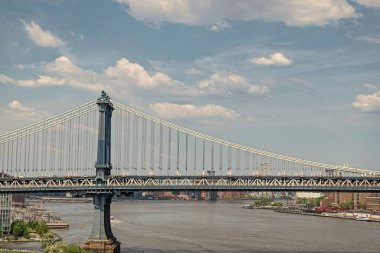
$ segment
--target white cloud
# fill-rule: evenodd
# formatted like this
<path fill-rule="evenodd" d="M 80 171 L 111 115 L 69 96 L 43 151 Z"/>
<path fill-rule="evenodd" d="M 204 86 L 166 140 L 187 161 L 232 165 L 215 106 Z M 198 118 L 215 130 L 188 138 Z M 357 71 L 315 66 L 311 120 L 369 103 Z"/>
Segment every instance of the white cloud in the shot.
<path fill-rule="evenodd" d="M 17 100 L 13 100 L 6 106 L 0 106 L 0 131 L 5 132 L 25 125 L 29 123 L 42 120 L 51 116 L 51 113 L 44 111 L 38 111 L 31 107 L 24 106 L 21 102 Z"/>
<path fill-rule="evenodd" d="M 365 36 L 356 37 L 352 38 L 358 41 L 361 41 L 366 42 L 372 44 L 380 44 L 380 37 L 378 36 L 365 35 Z"/>
<path fill-rule="evenodd" d="M 215 118 L 228 119 L 230 120 L 239 118 L 239 115 L 234 111 L 230 109 L 225 108 L 225 107 L 213 104 L 209 104 L 197 107 L 197 106 L 190 104 L 179 104 L 169 103 L 163 102 L 165 103 L 156 103 L 150 105 L 150 109 L 156 113 L 160 117 L 168 119 L 191 118 L 211 118 L 209 117 Z"/>
<path fill-rule="evenodd" d="M 380 91 L 380 84 L 365 83 L 364 85 L 363 83 L 363 87 L 366 89 L 371 90 Z"/>
<path fill-rule="evenodd" d="M 186 69 L 185 72 L 186 75 L 197 75 L 202 74 L 202 71 L 198 69 L 192 68 L 188 68 L 190 69 Z"/>
<path fill-rule="evenodd" d="M 19 101 L 15 100 L 14 100 L 8 104 L 8 108 L 14 110 L 24 112 L 30 112 L 34 110 L 31 108 L 26 107 L 22 105 Z"/>
<path fill-rule="evenodd" d="M 227 22 L 223 20 L 221 21 L 219 21 L 214 24 L 210 27 L 210 30 L 215 32 L 224 30 L 225 29 L 231 27 L 231 25 Z"/>
<path fill-rule="evenodd" d="M 154 75 L 150 75 L 144 68 L 144 67 L 136 63 L 131 63 L 127 58 L 122 58 L 117 62 L 116 66 L 107 68 L 104 73 L 109 77 L 125 80 L 129 80 L 136 83 L 137 86 L 144 88 L 150 88 L 160 86 L 173 86 L 182 85 L 182 83 L 178 81 L 174 80 L 166 74 L 159 72 L 155 73 Z"/>
<path fill-rule="evenodd" d="M 269 90 L 267 86 L 261 85 L 254 85 L 250 87 L 248 91 L 250 93 L 248 94 L 257 95 L 263 95 L 269 92 Z"/>
<path fill-rule="evenodd" d="M 65 81 L 64 80 L 60 80 L 49 76 L 40 75 L 37 79 L 27 80 L 16 80 L 10 77 L 4 75 L 0 75 L 0 83 L 5 83 L 12 84 L 17 86 L 26 87 L 31 87 L 50 86 L 57 86 L 64 85 Z"/>
<path fill-rule="evenodd" d="M 259 65 L 289 65 L 293 63 L 294 62 L 290 59 L 289 59 L 281 53 L 279 52 L 275 52 L 277 53 L 271 54 L 269 58 L 261 57 L 251 59 L 250 62 Z"/>
<path fill-rule="evenodd" d="M 356 18 L 359 16 L 348 2 L 344 0 L 326 0 L 322 1 L 308 0 L 299 1 L 279 0 L 236 0 L 232 2 L 229 0 L 194 0 L 190 1 L 176 0 L 159 0 L 155 1 L 143 0 L 113 0 L 126 8 L 128 14 L 140 21 L 156 25 L 166 22 L 181 24 L 192 26 L 202 26 L 207 27 L 214 31 L 218 31 L 230 26 L 229 21 L 247 21 L 262 20 L 272 22 L 283 22 L 289 26 L 306 26 L 313 25 L 322 26 L 336 22 L 341 19 Z"/>
<path fill-rule="evenodd" d="M 118 61 L 115 66 L 108 67 L 104 71 L 99 73 L 94 71 L 81 68 L 74 63 L 66 56 L 56 58 L 53 62 L 47 63 L 41 67 L 40 71 L 44 73 L 35 79 L 18 80 L 3 74 L 0 75 L 0 83 L 10 84 L 18 86 L 27 87 L 52 86 L 65 85 L 77 88 L 95 91 L 99 92 L 104 89 L 115 93 L 121 97 L 129 93 L 131 89 L 139 88 L 160 90 L 171 93 L 180 94 L 186 93 L 186 89 L 182 83 L 161 72 L 157 72 L 151 75 L 140 65 L 136 63 L 130 63 L 127 59 L 123 58 Z"/>
<path fill-rule="evenodd" d="M 356 109 L 360 111 L 367 112 L 380 112 L 380 92 L 376 92 L 372 94 L 363 95 L 365 94 L 358 95 L 355 100 L 352 104 L 352 106 Z"/>
<path fill-rule="evenodd" d="M 380 8 L 380 0 L 358 0 L 354 1 L 361 5 L 363 5 L 367 7 L 378 8 Z"/>
<path fill-rule="evenodd" d="M 254 95 L 263 95 L 269 91 L 268 87 L 264 85 L 255 85 L 250 83 L 244 76 L 231 73 L 213 73 L 209 79 L 199 81 L 194 91 L 195 95 L 211 95 L 230 96 L 236 93 L 244 93 Z"/>
<path fill-rule="evenodd" d="M 236 94 L 263 95 L 269 91 L 268 87 L 264 85 L 258 85 L 250 83 L 244 76 L 231 73 L 226 73 L 218 72 L 211 75 L 209 79 L 201 80 L 192 85 L 186 85 L 180 81 L 174 79 L 168 75 L 162 72 L 148 73 L 143 66 L 131 62 L 125 58 L 118 60 L 114 66 L 107 67 L 101 72 L 81 68 L 74 63 L 66 56 L 62 56 L 49 63 L 42 64 L 38 69 L 42 72 L 36 79 L 15 79 L 0 73 L 0 83 L 1 83 L 31 88 L 45 86 L 70 86 L 76 88 L 89 90 L 98 92 L 102 90 L 106 90 L 119 96 L 133 96 L 133 92 L 151 90 L 159 93 L 180 96 L 231 96 Z M 188 72 L 190 74 L 199 74 L 198 70 L 193 69 Z"/>
<path fill-rule="evenodd" d="M 40 27 L 41 26 L 33 21 L 32 20 L 29 24 L 23 21 L 24 25 L 24 27 L 30 39 L 32 40 L 38 45 L 42 47 L 51 47 L 49 48 L 63 47 L 65 43 L 64 43 L 62 39 L 53 34 L 49 31 L 45 31 Z"/>
<path fill-rule="evenodd" d="M 9 84 L 15 84 L 15 80 L 12 78 L 3 74 L 1 74 L 0 77 L 0 83 Z"/>

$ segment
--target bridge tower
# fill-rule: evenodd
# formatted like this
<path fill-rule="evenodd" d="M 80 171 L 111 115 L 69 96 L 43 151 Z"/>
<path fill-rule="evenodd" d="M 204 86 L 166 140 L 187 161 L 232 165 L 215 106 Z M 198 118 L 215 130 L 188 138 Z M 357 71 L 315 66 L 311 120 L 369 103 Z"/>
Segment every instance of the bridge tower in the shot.
<path fill-rule="evenodd" d="M 113 192 L 93 192 L 94 214 L 92 231 L 89 238 L 83 247 L 86 250 L 98 253 L 120 253 L 120 244 L 114 236 L 111 229 L 110 208 Z M 111 122 L 112 112 L 114 109 L 109 97 L 103 90 L 100 98 L 98 98 L 96 102 L 99 108 L 99 121 L 98 136 L 97 159 L 95 166 L 96 170 L 96 182 L 97 186 L 102 186 L 106 184 L 107 177 L 111 175 L 112 164 L 111 163 Z"/>

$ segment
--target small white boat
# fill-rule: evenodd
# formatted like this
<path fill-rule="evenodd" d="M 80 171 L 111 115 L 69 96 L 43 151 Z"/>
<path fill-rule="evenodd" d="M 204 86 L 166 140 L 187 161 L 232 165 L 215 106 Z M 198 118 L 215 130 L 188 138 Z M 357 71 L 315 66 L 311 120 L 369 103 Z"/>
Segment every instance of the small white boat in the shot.
<path fill-rule="evenodd" d="M 249 209 L 253 209 L 253 205 L 249 204 L 245 204 L 240 207 L 242 208 Z"/>
<path fill-rule="evenodd" d="M 367 217 L 363 217 L 361 218 L 357 218 L 354 220 L 359 221 L 363 221 L 370 222 L 371 220 L 371 219 Z"/>

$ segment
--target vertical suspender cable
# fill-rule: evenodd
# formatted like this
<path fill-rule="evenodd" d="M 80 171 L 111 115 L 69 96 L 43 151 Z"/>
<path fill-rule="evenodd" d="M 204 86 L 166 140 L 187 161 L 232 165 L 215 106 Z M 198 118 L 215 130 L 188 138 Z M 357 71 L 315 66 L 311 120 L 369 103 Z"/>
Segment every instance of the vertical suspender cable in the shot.
<path fill-rule="evenodd" d="M 229 172 L 230 172 L 232 168 L 230 167 L 232 167 L 232 163 L 230 162 L 232 161 L 231 158 L 232 160 L 231 153 L 231 147 L 228 147 L 228 168 Z"/>
<path fill-rule="evenodd" d="M 81 124 L 81 116 L 78 116 L 77 119 L 77 147 L 76 154 L 77 152 L 76 159 L 76 169 L 78 174 L 79 172 L 79 160 L 83 158 L 80 155 L 80 136 L 81 138 L 80 131 L 82 127 Z"/>
<path fill-rule="evenodd" d="M 41 163 L 41 167 L 42 175 L 44 175 L 46 170 L 45 163 L 46 151 L 45 147 L 45 143 L 46 137 L 45 139 L 46 133 L 45 129 L 44 129 L 40 131 L 41 133 L 41 160 L 40 158 Z"/>
<path fill-rule="evenodd" d="M 203 166 L 202 168 L 203 172 L 202 170 L 202 175 L 205 175 L 205 139 L 203 139 L 203 145 L 202 156 L 202 160 Z"/>
<path fill-rule="evenodd" d="M 40 132 L 36 132 L 35 135 L 36 133 L 36 164 L 34 172 L 36 173 L 37 172 L 40 165 L 39 162 L 39 138 Z"/>
<path fill-rule="evenodd" d="M 132 169 L 136 170 L 137 169 L 136 166 L 136 147 L 137 149 L 136 144 L 136 118 L 137 116 L 133 114 L 132 116 L 133 122 L 133 129 L 132 129 L 134 134 L 133 134 L 132 138 L 133 136 L 133 142 L 132 159 Z"/>
<path fill-rule="evenodd" d="M 120 116 L 121 120 L 120 133 L 120 167 L 122 171 L 122 173 L 125 172 L 125 141 L 126 143 L 125 136 L 126 135 L 125 128 L 125 118 L 124 120 L 125 115 L 124 111 L 121 111 L 120 109 Z"/>
<path fill-rule="evenodd" d="M 186 147 L 185 154 L 186 152 L 185 157 L 185 166 L 186 174 L 187 176 L 188 168 L 188 135 L 186 132 Z"/>
<path fill-rule="evenodd" d="M 118 130 L 119 128 L 117 135 L 116 133 L 116 137 L 120 140 L 118 140 L 118 149 L 116 152 L 118 156 L 118 166 L 117 175 L 120 175 L 120 171 L 122 168 L 122 161 L 123 151 L 122 147 L 123 147 L 122 143 L 124 131 L 123 133 L 123 124 L 122 111 L 117 110 L 118 112 L 119 123 Z"/>
<path fill-rule="evenodd" d="M 153 121 L 151 121 L 151 141 L 150 146 L 151 144 L 150 151 L 150 170 L 153 171 L 154 169 L 154 154 L 155 146 L 154 148 L 155 144 L 155 122 Z"/>
<path fill-rule="evenodd" d="M 211 145 L 211 169 L 213 172 L 214 168 L 214 142 L 212 142 Z"/>
<path fill-rule="evenodd" d="M 197 156 L 197 138 L 198 137 L 194 136 L 194 172 L 196 171 L 197 159 L 196 160 Z"/>
<path fill-rule="evenodd" d="M 171 168 L 171 129 L 169 126 L 168 131 L 168 174 L 169 176 L 169 172 Z"/>
<path fill-rule="evenodd" d="M 18 154 L 19 154 L 18 150 L 18 146 L 19 140 L 18 134 L 17 132 L 16 139 L 16 150 L 15 169 L 16 175 L 19 176 L 18 167 Z"/>
<path fill-rule="evenodd" d="M 127 124 L 126 135 L 127 133 L 126 140 L 126 168 L 128 172 L 129 170 L 129 165 L 130 161 L 129 160 L 130 144 L 130 131 L 131 125 L 130 127 L 131 120 L 129 112 L 128 111 L 126 115 L 127 119 Z"/>
<path fill-rule="evenodd" d="M 244 158 L 245 164 L 244 165 L 246 172 L 247 176 L 248 174 L 249 166 L 248 168 L 249 164 L 248 166 L 248 153 L 246 150 L 244 153 Z"/>
<path fill-rule="evenodd" d="M 14 150 L 13 145 L 13 139 L 11 142 L 11 154 L 10 152 L 11 156 L 11 160 L 10 158 L 11 163 L 10 164 L 11 172 L 13 172 L 13 156 L 14 152 L 13 148 Z"/>
<path fill-rule="evenodd" d="M 159 143 L 160 141 L 159 146 L 159 169 L 161 173 L 162 176 L 162 164 L 163 142 L 163 126 L 164 125 L 160 124 L 160 136 Z"/>
<path fill-rule="evenodd" d="M 116 165 L 116 172 L 117 176 L 119 174 L 120 164 L 120 153 L 121 155 L 120 144 L 121 139 L 120 136 L 120 118 L 119 111 L 117 110 L 115 111 L 116 125 L 116 129 L 114 134 L 113 135 L 115 139 L 114 140 L 114 144 L 116 148 L 113 150 L 117 152 L 113 152 Z"/>
<path fill-rule="evenodd" d="M 10 144 L 10 142 L 8 139 L 7 144 L 7 160 L 6 165 L 7 171 L 10 171 L 9 161 L 10 155 L 10 146 L 9 148 Z"/>
<path fill-rule="evenodd" d="M 69 123 L 69 136 L 68 141 L 69 139 L 68 147 L 69 145 L 68 152 L 69 150 L 68 157 L 68 163 L 69 161 L 68 167 L 69 173 L 71 172 L 72 162 L 71 164 L 72 157 L 71 159 L 72 144 L 73 140 L 72 139 L 72 121 L 70 118 Z"/>
<path fill-rule="evenodd" d="M 146 164 L 146 130 L 146 119 L 144 118 L 142 118 L 142 151 L 141 162 L 141 166 L 145 174 Z"/>
<path fill-rule="evenodd" d="M 5 155 L 4 148 L 4 144 L 2 143 L 0 144 L 1 154 L 0 152 L 1 156 L 0 155 L 1 162 L 1 166 L 2 164 L 1 171 L 1 177 L 4 177 L 4 172 L 5 174 L 4 169 L 4 163 L 3 163 Z"/>
<path fill-rule="evenodd" d="M 180 141 L 180 137 L 179 130 L 177 130 L 177 155 L 176 159 L 178 160 L 176 160 L 177 164 L 177 176 L 179 173 L 179 155 Z"/>
<path fill-rule="evenodd" d="M 219 144 L 219 169 L 220 171 L 223 170 L 223 145 L 221 144 Z"/>

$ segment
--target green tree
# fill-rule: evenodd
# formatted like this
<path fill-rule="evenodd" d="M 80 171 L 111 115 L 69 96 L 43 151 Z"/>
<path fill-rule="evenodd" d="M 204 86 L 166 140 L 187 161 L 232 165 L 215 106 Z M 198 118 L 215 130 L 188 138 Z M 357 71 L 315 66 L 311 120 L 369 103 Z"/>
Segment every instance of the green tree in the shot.
<path fill-rule="evenodd" d="M 44 222 L 40 222 L 35 225 L 35 229 L 37 233 L 41 236 L 42 236 L 49 231 L 49 229 L 46 223 L 47 222 L 42 221 Z"/>
<path fill-rule="evenodd" d="M 324 197 L 322 196 L 320 197 L 319 197 L 315 199 L 315 203 L 316 207 L 320 207 L 320 203 L 323 198 L 324 200 Z"/>
<path fill-rule="evenodd" d="M 44 252 L 47 253 L 65 253 L 68 247 L 68 244 L 65 242 L 56 242 L 58 243 L 53 243 L 49 245 L 45 248 L 44 247 Z"/>
<path fill-rule="evenodd" d="M 11 234 L 16 237 L 16 238 L 25 236 L 29 236 L 29 232 L 27 231 L 27 227 L 25 222 L 21 220 L 17 220 L 13 222 L 12 221 L 11 228 Z"/>
<path fill-rule="evenodd" d="M 44 250 L 50 246 L 54 244 L 55 240 L 55 236 L 53 232 L 51 231 L 49 231 L 43 235 L 41 239 L 41 244 Z"/>
<path fill-rule="evenodd" d="M 265 206 L 269 205 L 272 201 L 272 200 L 266 197 L 258 197 L 260 198 L 254 201 L 255 205 L 264 206 Z"/>
<path fill-rule="evenodd" d="M 354 201 L 352 200 L 348 200 L 350 201 L 346 201 L 340 204 L 340 208 L 345 209 L 352 209 L 350 210 L 354 209 Z"/>
<path fill-rule="evenodd" d="M 71 244 L 69 245 L 68 245 L 65 251 L 65 253 L 91 253 L 88 251 L 86 251 L 82 249 L 79 246 Z"/>

